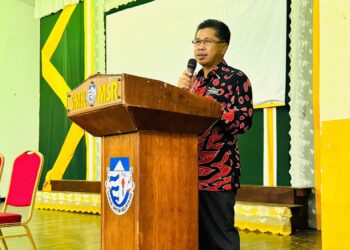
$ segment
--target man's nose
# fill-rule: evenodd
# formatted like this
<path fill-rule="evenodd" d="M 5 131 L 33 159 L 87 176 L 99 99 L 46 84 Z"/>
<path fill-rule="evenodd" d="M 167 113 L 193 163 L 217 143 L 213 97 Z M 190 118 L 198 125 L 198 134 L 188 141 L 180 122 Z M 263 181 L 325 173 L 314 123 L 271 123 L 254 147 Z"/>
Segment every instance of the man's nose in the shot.
<path fill-rule="evenodd" d="M 206 46 L 202 43 L 196 48 L 198 52 L 199 51 L 202 51 L 206 49 Z"/>

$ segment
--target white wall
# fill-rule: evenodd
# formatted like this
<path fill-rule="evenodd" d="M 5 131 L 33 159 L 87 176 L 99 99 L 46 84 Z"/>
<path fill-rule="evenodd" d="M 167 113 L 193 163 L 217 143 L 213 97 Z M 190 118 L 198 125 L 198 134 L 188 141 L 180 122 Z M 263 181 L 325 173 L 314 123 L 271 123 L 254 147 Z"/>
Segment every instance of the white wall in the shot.
<path fill-rule="evenodd" d="M 8 182 L 11 171 L 14 158 L 25 150 L 30 149 L 38 150 L 39 132 L 39 57 L 40 53 L 39 34 L 39 20 L 34 20 L 34 7 L 27 3 L 17 0 L 1 1 L 0 16 L 0 58 L 1 62 L 0 69 L 1 82 L 0 97 L 0 151 L 5 157 L 5 167 L 0 186 L 0 194 L 3 198 L 7 191 Z"/>
<path fill-rule="evenodd" d="M 128 73 L 160 80 L 176 85 L 179 77 L 186 67 L 188 59 L 193 56 L 193 46 L 191 42 L 195 35 L 195 31 L 199 23 L 206 19 L 213 18 L 221 20 L 227 24 L 231 31 L 231 41 L 225 59 L 229 65 L 239 69 L 246 73 L 252 83 L 254 105 L 270 103 L 284 103 L 285 95 L 286 41 L 286 0 L 214 0 L 179 0 L 175 1 L 169 0 L 158 0 L 119 12 L 106 16 L 106 39 L 107 73 Z"/>

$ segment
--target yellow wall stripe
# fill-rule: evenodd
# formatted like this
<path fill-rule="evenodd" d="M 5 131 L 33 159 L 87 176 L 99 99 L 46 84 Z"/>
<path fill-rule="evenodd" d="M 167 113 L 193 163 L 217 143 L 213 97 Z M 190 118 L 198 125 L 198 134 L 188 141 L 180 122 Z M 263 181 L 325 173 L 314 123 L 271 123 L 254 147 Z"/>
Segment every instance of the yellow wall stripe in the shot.
<path fill-rule="evenodd" d="M 65 108 L 67 108 L 67 94 L 70 90 L 70 89 L 64 79 L 50 61 L 50 57 L 49 59 L 42 51 L 42 73 L 43 77 L 51 88 L 61 101 Z"/>
<path fill-rule="evenodd" d="M 268 143 L 268 174 L 269 180 L 268 182 L 269 186 L 275 186 L 275 170 L 274 151 L 275 144 L 274 141 L 274 109 L 276 108 L 268 108 L 267 111 L 267 131 L 268 139 L 267 137 Z"/>
<path fill-rule="evenodd" d="M 42 53 L 46 54 L 50 60 L 57 47 L 60 41 L 71 16 L 73 13 L 77 5 L 68 5 L 62 12 L 60 16 L 52 30 L 44 46 L 43 45 Z"/>
<path fill-rule="evenodd" d="M 321 202 L 322 208 L 322 249 L 328 250 L 339 249 L 350 249 L 350 242 L 348 239 L 348 230 L 350 222 L 349 210 L 350 204 L 350 195 L 349 182 L 350 170 L 349 166 L 350 154 L 350 149 L 349 145 L 350 137 L 350 119 L 345 119 L 343 120 L 338 120 L 322 122 L 321 150 L 322 182 L 322 198 Z"/>
<path fill-rule="evenodd" d="M 58 157 L 56 160 L 54 165 L 52 169 L 47 173 L 43 187 L 43 191 L 51 191 L 50 179 L 51 180 L 61 180 L 65 172 L 68 165 L 71 160 L 78 145 L 81 139 L 84 134 L 84 130 L 74 123 L 73 122 L 64 142 Z"/>
<path fill-rule="evenodd" d="M 85 35 L 84 39 L 85 43 L 84 55 L 85 69 L 84 73 L 85 75 L 85 80 L 95 72 L 94 57 L 94 0 L 84 0 L 84 27 Z M 96 180 L 96 142 L 95 138 L 91 135 L 85 131 L 86 153 L 86 180 Z"/>
<path fill-rule="evenodd" d="M 263 163 L 264 168 L 263 172 L 264 178 L 264 186 L 276 186 L 277 182 L 276 159 L 276 121 L 276 108 L 265 108 L 264 111 L 264 165 Z"/>
<path fill-rule="evenodd" d="M 313 85 L 313 109 L 314 131 L 314 157 L 315 179 L 315 185 L 316 207 L 316 221 L 317 229 L 321 229 L 321 178 L 320 155 L 320 149 L 321 145 L 320 138 L 320 93 L 319 86 L 320 82 L 319 78 L 320 74 L 319 63 L 320 51 L 319 46 L 320 42 L 319 27 L 319 0 L 314 0 L 313 3 L 313 73 L 312 77 Z"/>
<path fill-rule="evenodd" d="M 93 181 L 97 180 L 96 179 L 96 141 L 94 137 L 92 135 L 85 131 L 86 151 L 86 180 Z"/>
<path fill-rule="evenodd" d="M 67 93 L 71 90 L 67 84 L 64 79 L 57 70 L 52 64 L 50 60 L 56 49 L 61 39 L 67 25 L 77 5 L 68 5 L 62 12 L 47 40 L 41 51 L 42 67 L 42 73 L 43 77 L 55 93 L 59 98 L 65 107 L 67 106 Z"/>

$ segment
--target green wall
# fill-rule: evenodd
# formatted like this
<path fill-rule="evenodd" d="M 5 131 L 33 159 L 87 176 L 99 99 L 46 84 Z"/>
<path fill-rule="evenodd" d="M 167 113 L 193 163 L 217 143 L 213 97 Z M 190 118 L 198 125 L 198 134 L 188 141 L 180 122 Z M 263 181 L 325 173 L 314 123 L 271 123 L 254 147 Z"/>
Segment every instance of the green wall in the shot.
<path fill-rule="evenodd" d="M 1 77 L 0 104 L 0 151 L 5 157 L 5 167 L 2 179 L 0 183 L 0 194 L 3 198 L 7 191 L 9 175 L 11 171 L 14 158 L 27 149 L 38 150 L 39 126 L 39 24 L 39 20 L 34 20 L 34 7 L 26 3 L 16 0 L 2 1 L 0 11 L 0 58 L 1 62 L 0 73 Z"/>

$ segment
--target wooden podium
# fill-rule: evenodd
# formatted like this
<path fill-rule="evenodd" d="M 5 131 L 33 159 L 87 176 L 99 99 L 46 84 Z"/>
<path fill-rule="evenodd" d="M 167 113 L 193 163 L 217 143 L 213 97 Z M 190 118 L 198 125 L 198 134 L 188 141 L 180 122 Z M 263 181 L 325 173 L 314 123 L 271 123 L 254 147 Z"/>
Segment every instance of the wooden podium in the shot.
<path fill-rule="evenodd" d="M 68 94 L 68 117 L 77 124 L 94 136 L 102 136 L 102 157 L 101 198 L 102 204 L 101 243 L 102 249 L 139 250 L 193 250 L 198 249 L 198 202 L 197 135 L 205 131 L 217 119 L 221 117 L 221 108 L 220 104 L 207 98 L 194 95 L 186 91 L 160 81 L 124 74 L 119 75 L 96 75 L 88 79 Z"/>

